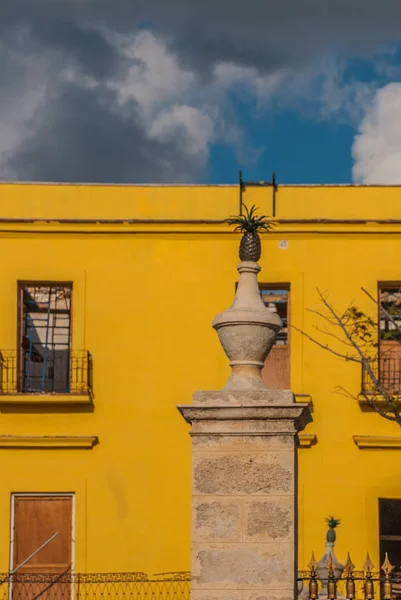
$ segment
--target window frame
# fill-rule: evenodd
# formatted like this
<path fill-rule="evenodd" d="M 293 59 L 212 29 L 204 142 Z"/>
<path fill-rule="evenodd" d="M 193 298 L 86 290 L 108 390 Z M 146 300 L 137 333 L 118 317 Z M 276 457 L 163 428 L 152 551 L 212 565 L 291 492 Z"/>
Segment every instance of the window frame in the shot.
<path fill-rule="evenodd" d="M 17 281 L 17 365 L 17 390 L 19 394 L 23 394 L 36 393 L 34 392 L 28 392 L 23 390 L 23 353 L 22 346 L 23 324 L 23 310 L 24 306 L 23 299 L 23 289 L 27 287 L 69 287 L 71 290 L 70 309 L 69 313 L 70 321 L 70 338 L 69 351 L 70 356 L 73 347 L 73 291 L 73 282 L 63 280 L 59 281 L 55 280 L 45 280 L 26 279 Z M 69 361 L 69 370 L 68 374 L 70 378 L 71 360 L 71 355 Z"/>
<path fill-rule="evenodd" d="M 290 326 L 291 320 L 290 314 L 291 312 L 291 282 L 273 283 L 269 283 L 259 282 L 259 291 L 266 290 L 284 290 L 288 291 L 287 310 L 287 344 L 279 344 L 275 343 L 273 347 L 276 348 L 287 348 L 290 352 L 291 344 Z"/>

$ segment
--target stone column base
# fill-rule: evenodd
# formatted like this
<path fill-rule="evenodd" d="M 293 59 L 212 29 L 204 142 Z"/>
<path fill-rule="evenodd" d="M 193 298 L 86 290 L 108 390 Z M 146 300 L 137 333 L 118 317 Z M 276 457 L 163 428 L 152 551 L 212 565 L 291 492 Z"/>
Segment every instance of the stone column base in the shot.
<path fill-rule="evenodd" d="M 244 392 L 223 391 L 215 392 L 199 392 L 193 396 L 194 405 L 178 407 L 183 416 L 192 426 L 193 469 L 192 490 L 193 506 L 192 529 L 192 600 L 292 600 L 297 597 L 296 586 L 296 512 L 297 434 L 311 419 L 308 405 L 295 403 L 290 391 L 267 390 Z"/>

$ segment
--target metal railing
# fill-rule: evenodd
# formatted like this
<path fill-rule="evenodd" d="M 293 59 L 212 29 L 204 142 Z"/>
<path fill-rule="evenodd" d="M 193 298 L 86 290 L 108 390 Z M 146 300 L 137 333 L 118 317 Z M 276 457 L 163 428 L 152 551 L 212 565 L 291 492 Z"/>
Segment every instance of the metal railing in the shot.
<path fill-rule="evenodd" d="M 401 357 L 388 356 L 382 355 L 383 356 L 371 358 L 369 361 L 370 368 L 374 376 L 389 395 L 401 395 Z M 362 392 L 369 393 L 380 393 L 373 381 L 365 365 L 362 363 Z"/>
<path fill-rule="evenodd" d="M 37 574 L 19 573 L 15 575 L 5 574 L 0 576 L 0 600 L 143 600 L 190 600 L 190 574 L 185 572 L 156 575 L 150 578 L 144 573 L 63 574 Z"/>
<path fill-rule="evenodd" d="M 298 579 L 298 598 L 302 600 L 317 600 L 322 597 L 331 600 L 341 597 L 351 600 L 393 600 L 401 598 L 401 572 L 394 572 L 394 567 L 390 562 L 386 553 L 384 562 L 378 572 L 373 571 L 374 567 L 368 554 L 361 571 L 356 571 L 349 554 L 343 571 L 339 573 L 337 566 L 330 555 L 327 563 L 322 570 L 322 566 L 317 563 L 313 554 L 308 567 L 309 571 L 300 572 Z"/>
<path fill-rule="evenodd" d="M 93 387 L 92 381 L 93 365 L 91 353 L 86 350 L 72 351 L 68 353 L 57 354 L 56 352 L 48 353 L 45 361 L 37 358 L 33 360 L 15 350 L 0 350 L 0 394 L 4 395 L 13 394 L 45 393 L 74 394 L 87 394 L 92 395 Z"/>

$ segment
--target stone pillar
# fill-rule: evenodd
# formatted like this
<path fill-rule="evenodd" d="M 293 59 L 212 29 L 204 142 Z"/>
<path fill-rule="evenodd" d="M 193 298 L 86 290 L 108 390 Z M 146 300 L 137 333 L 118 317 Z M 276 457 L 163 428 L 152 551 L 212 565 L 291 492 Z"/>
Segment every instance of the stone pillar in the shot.
<path fill-rule="evenodd" d="M 297 473 L 297 434 L 312 419 L 307 404 L 295 403 L 293 394 L 288 390 L 269 390 L 263 384 L 259 373 L 281 323 L 277 316 L 267 310 L 260 297 L 255 277 L 260 267 L 254 263 L 242 263 L 239 267 L 240 274 L 246 272 L 247 281 L 240 283 L 233 306 L 216 318 L 214 323 L 233 370 L 224 390 L 195 392 L 192 405 L 178 407 L 185 420 L 191 424 L 193 469 L 192 484 L 192 569 L 191 600 L 292 600 L 296 599 Z"/>

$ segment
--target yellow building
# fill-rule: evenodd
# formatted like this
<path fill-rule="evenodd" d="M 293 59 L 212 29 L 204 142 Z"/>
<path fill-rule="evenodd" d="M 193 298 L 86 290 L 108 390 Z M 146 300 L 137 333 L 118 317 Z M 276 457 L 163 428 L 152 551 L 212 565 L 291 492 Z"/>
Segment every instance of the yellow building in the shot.
<path fill-rule="evenodd" d="M 0 422 L 1 477 L 0 498 L 0 571 L 12 569 L 56 531 L 60 533 L 51 550 L 37 554 L 33 562 L 38 572 L 73 568 L 76 572 L 183 571 L 190 569 L 191 437 L 175 405 L 189 403 L 194 390 L 220 388 L 228 378 L 229 366 L 210 321 L 231 304 L 236 285 L 239 237 L 222 221 L 240 210 L 238 186 L 128 186 L 0 184 L 0 241 L 1 259 L 0 330 L 1 369 Z M 401 499 L 400 468 L 401 430 L 356 400 L 337 392 L 338 385 L 357 398 L 361 387 L 361 367 L 347 363 L 302 336 L 298 328 L 325 343 L 332 341 L 316 329 L 319 317 L 308 309 L 321 309 L 316 288 L 327 293 L 333 305 L 343 312 L 352 301 L 375 318 L 377 307 L 361 290 L 361 285 L 377 298 L 378 288 L 390 293 L 400 287 L 401 214 L 400 187 L 280 186 L 274 195 L 271 187 L 259 186 L 245 188 L 242 201 L 277 219 L 275 232 L 264 236 L 260 281 L 264 299 L 288 321 L 272 353 L 266 379 L 273 386 L 290 386 L 300 401 L 312 401 L 314 422 L 307 427 L 300 450 L 299 545 L 300 567 L 304 567 L 312 550 L 323 552 L 326 517 L 332 514 L 342 520 L 335 554 L 343 561 L 349 548 L 359 567 L 368 548 L 377 566 L 380 544 L 390 544 L 395 558 L 401 554 L 396 522 L 401 519 L 401 509 L 392 526 L 393 539 L 379 522 L 379 499 Z M 399 504 L 391 505 L 393 517 Z"/>

